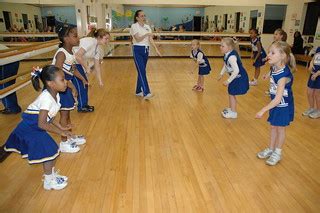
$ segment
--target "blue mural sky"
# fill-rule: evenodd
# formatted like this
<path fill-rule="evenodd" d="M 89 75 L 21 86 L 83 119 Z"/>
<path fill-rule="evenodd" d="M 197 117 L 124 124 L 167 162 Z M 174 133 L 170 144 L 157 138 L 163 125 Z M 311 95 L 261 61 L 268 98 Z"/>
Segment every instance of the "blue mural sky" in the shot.
<path fill-rule="evenodd" d="M 132 17 L 125 16 L 130 10 L 133 14 L 137 10 L 142 9 L 145 13 L 147 17 L 148 22 L 156 27 L 161 27 L 167 30 L 170 26 L 189 22 L 193 19 L 193 16 L 204 16 L 204 8 L 173 8 L 151 7 L 141 7 L 125 6 L 124 9 L 125 13 L 122 17 L 118 17 L 119 14 L 113 10 L 113 22 L 114 26 L 118 28 L 123 27 L 127 27 L 133 23 Z"/>

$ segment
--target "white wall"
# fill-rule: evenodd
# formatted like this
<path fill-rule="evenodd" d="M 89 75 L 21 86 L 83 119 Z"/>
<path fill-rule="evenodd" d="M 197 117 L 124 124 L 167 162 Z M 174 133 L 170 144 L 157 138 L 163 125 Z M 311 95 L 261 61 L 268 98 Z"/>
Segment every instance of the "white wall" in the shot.
<path fill-rule="evenodd" d="M 20 22 L 20 18 L 22 20 L 22 14 L 27 14 L 28 16 L 28 20 L 30 20 L 32 25 L 31 29 L 34 31 L 36 30 L 35 26 L 34 15 L 38 15 L 38 19 L 41 24 L 42 22 L 41 15 L 41 11 L 39 7 L 24 4 L 6 3 L 0 3 L 0 18 L 4 19 L 3 15 L 3 11 L 6 11 L 11 12 L 12 21 L 11 25 L 16 24 L 18 28 L 22 27 L 24 22 Z M 5 22 L 1 22 L 0 25 L 0 32 L 1 32 L 6 30 L 5 26 Z"/>
<path fill-rule="evenodd" d="M 312 0 L 295 0 L 283 1 L 267 0 L 266 3 L 269 4 L 286 4 L 287 8 L 285 20 L 283 24 L 283 29 L 287 32 L 288 36 L 288 38 L 287 42 L 290 44 L 294 43 L 293 42 L 293 35 L 296 30 L 298 30 L 302 31 L 303 27 L 304 21 L 305 12 L 304 11 L 305 3 L 310 2 L 312 2 Z M 273 35 L 271 34 L 263 34 L 262 36 L 263 42 L 270 45 L 273 40 Z M 296 20 L 300 20 L 300 24 L 297 26 L 295 26 Z"/>
<path fill-rule="evenodd" d="M 257 28 L 262 29 L 263 22 L 264 8 L 265 7 L 257 6 L 253 7 L 253 6 L 234 7 L 228 6 L 214 6 L 210 7 L 206 7 L 205 10 L 205 16 L 209 15 L 209 23 L 214 20 L 214 16 L 218 14 L 218 25 L 217 23 L 218 28 L 222 28 L 220 27 L 225 25 L 223 20 L 224 14 L 228 14 L 228 20 L 230 20 L 230 24 L 227 24 L 227 27 L 226 32 L 235 32 L 236 20 L 236 16 L 234 15 L 238 12 L 239 12 L 243 14 L 240 18 L 240 24 L 239 28 L 243 28 L 244 32 L 248 32 L 249 31 L 250 13 L 251 10 L 258 10 L 258 13 L 261 13 L 261 17 L 257 17 Z M 243 27 L 243 23 L 244 25 L 246 27 Z M 233 25 L 233 30 L 232 28 Z"/>

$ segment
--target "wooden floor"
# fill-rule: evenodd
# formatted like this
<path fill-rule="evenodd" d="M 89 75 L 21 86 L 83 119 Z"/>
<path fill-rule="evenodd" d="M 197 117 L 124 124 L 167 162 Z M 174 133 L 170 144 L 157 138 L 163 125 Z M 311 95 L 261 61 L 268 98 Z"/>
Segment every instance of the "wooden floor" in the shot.
<path fill-rule="evenodd" d="M 104 61 L 103 68 L 104 87 L 100 88 L 94 80 L 90 90 L 91 103 L 97 110 L 90 114 L 72 113 L 72 119 L 75 126 L 75 132 L 87 135 L 87 143 L 78 154 L 61 154 L 56 165 L 64 175 L 69 176 L 69 185 L 63 191 L 44 191 L 41 180 L 42 170 L 41 165 L 31 166 L 17 154 L 12 154 L 5 162 L 0 164 L 0 212 L 166 212 L 289 212 L 320 212 L 320 119 L 313 120 L 300 115 L 307 106 L 306 89 L 307 72 L 302 65 L 295 74 L 294 93 L 296 107 L 295 121 L 287 129 L 287 137 L 283 153 L 283 160 L 275 167 L 266 166 L 264 161 L 256 158 L 256 153 L 267 146 L 269 139 L 269 127 L 266 114 L 260 121 L 254 118 L 256 112 L 268 102 L 270 98 L 263 94 L 267 89 L 268 82 L 261 82 L 259 86 L 251 88 L 248 94 L 238 98 L 238 120 L 227 120 L 222 118 L 220 112 L 228 103 L 226 89 L 216 78 L 222 66 L 222 59 L 209 59 L 214 70 L 206 79 L 206 89 L 202 94 L 191 91 L 197 77 L 193 63 L 190 59 L 149 59 L 148 70 L 149 84 L 156 96 L 151 101 L 144 101 L 134 95 L 136 75 L 133 59 L 109 59 Z M 3 143 L 20 119 L 20 115 L 0 116 L 1 143 Z M 24 109 L 38 94 L 29 87 L 18 92 L 20 103 Z M 252 61 L 244 59 L 244 63 L 251 77 L 253 73 Z M 25 63 L 20 66 L 25 67 L 36 64 Z M 264 66 L 263 71 L 267 70 L 269 66 Z"/>
<path fill-rule="evenodd" d="M 160 44 L 162 45 L 157 45 L 162 55 L 168 57 L 168 56 L 181 57 L 189 56 L 191 52 L 191 48 L 190 45 L 173 44 Z M 114 48 L 114 50 L 111 55 L 108 56 L 113 57 L 123 57 L 132 56 L 132 46 L 130 45 L 120 45 L 118 46 L 110 47 L 111 49 Z M 206 56 L 213 57 L 222 57 L 223 55 L 220 50 L 218 45 L 201 45 L 201 49 L 205 52 Z M 241 56 L 243 56 L 250 57 L 251 53 L 251 52 L 246 51 L 242 50 L 241 52 Z M 156 56 L 156 55 L 155 51 L 151 51 L 149 56 Z M 245 48 L 245 46 L 242 47 Z"/>

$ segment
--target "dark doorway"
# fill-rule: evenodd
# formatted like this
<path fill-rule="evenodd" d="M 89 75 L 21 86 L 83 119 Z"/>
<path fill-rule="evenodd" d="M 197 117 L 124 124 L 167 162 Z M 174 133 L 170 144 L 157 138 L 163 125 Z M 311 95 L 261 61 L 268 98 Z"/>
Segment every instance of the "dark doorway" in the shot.
<path fill-rule="evenodd" d="M 3 14 L 6 28 L 8 31 L 11 27 L 11 12 L 5 11 L 3 11 Z"/>
<path fill-rule="evenodd" d="M 194 16 L 193 19 L 193 31 L 201 31 L 201 26 L 202 22 L 201 24 L 202 17 L 200 16 Z"/>
<path fill-rule="evenodd" d="M 228 14 L 224 14 L 224 30 L 228 29 L 227 28 L 228 16 Z"/>
<path fill-rule="evenodd" d="M 49 26 L 54 27 L 55 25 L 55 16 L 47 16 L 47 26 Z"/>
<path fill-rule="evenodd" d="M 39 20 L 38 15 L 34 15 L 34 18 L 36 29 L 40 30 L 39 29 Z"/>
<path fill-rule="evenodd" d="M 240 20 L 240 12 L 237 12 L 236 15 L 236 27 L 235 32 L 239 32 Z"/>
<path fill-rule="evenodd" d="M 306 16 L 305 19 L 303 31 L 303 35 L 313 35 L 316 33 L 317 23 L 320 16 L 320 3 L 319 1 L 317 2 L 312 2 L 308 3 Z"/>
<path fill-rule="evenodd" d="M 214 18 L 214 22 L 215 28 L 217 31 L 218 23 L 218 15 L 215 15 Z"/>
<path fill-rule="evenodd" d="M 252 26 L 249 28 L 253 28 L 256 29 L 257 23 L 257 18 L 251 18 L 251 22 L 250 26 Z"/>
<path fill-rule="evenodd" d="M 27 30 L 28 28 L 28 15 L 26 14 L 22 14 L 22 16 L 24 28 L 25 29 Z"/>

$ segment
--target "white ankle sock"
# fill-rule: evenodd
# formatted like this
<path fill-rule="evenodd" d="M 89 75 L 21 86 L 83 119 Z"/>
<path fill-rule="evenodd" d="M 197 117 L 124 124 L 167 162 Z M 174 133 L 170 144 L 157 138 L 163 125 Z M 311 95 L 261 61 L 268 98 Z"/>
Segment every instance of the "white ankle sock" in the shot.
<path fill-rule="evenodd" d="M 281 155 L 282 149 L 278 148 L 276 148 L 275 151 L 277 154 Z"/>
<path fill-rule="evenodd" d="M 48 175 L 44 174 L 45 180 L 50 180 L 52 178 L 52 174 Z"/>

